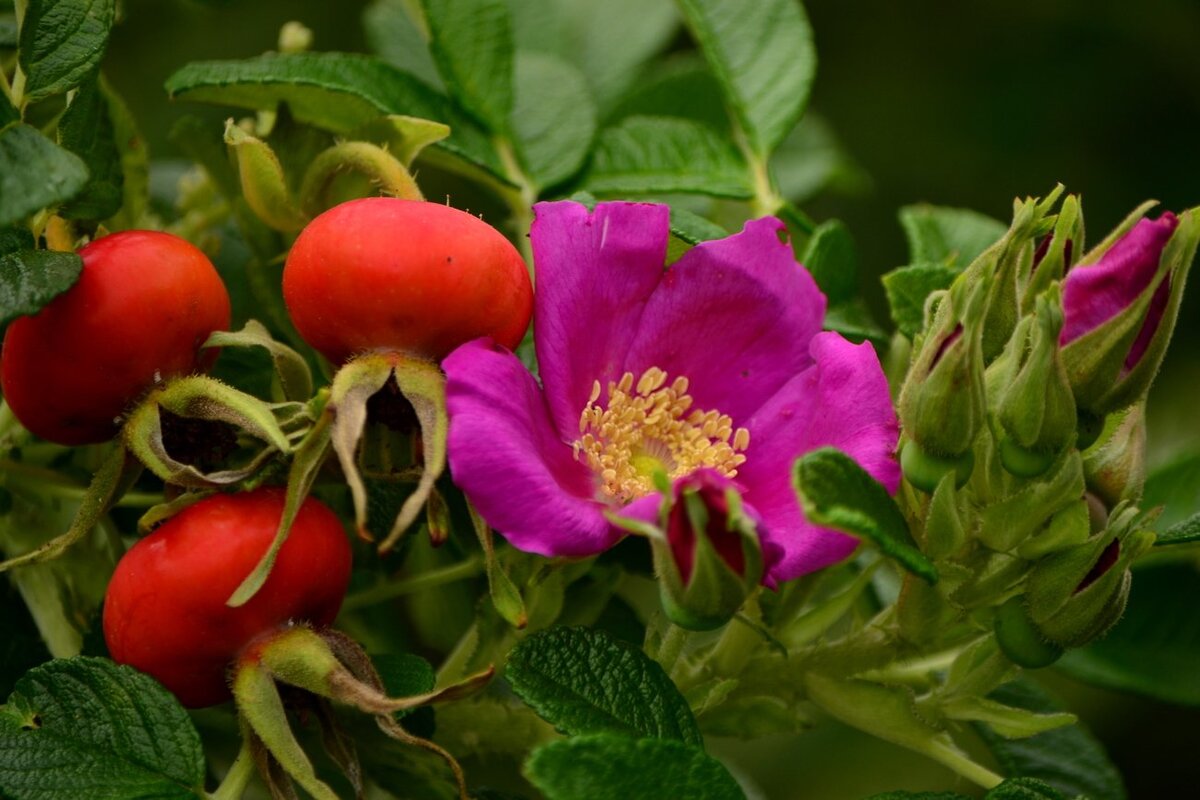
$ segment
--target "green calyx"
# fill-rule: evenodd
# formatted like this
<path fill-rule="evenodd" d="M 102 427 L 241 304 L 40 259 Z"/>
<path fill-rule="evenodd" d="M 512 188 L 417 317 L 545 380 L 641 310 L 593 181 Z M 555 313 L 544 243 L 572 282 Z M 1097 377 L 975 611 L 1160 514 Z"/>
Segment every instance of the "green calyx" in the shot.
<path fill-rule="evenodd" d="M 1058 660 L 1064 652 L 1063 648 L 1045 639 L 1030 619 L 1022 597 L 1013 597 L 1000 606 L 996 611 L 993 630 L 997 642 L 1004 655 L 1016 665 L 1031 669 L 1036 669 L 1048 666 Z"/>
<path fill-rule="evenodd" d="M 940 459 L 954 460 L 970 450 L 985 418 L 985 398 L 981 344 L 983 303 L 990 285 L 990 278 L 986 277 L 972 285 L 965 274 L 959 277 L 938 303 L 930 330 L 921 341 L 899 398 L 899 412 L 905 435 L 920 446 L 922 452 Z M 927 491 L 932 491 L 937 481 L 933 480 Z"/>
<path fill-rule="evenodd" d="M 965 485 L 973 470 L 974 458 L 972 451 L 967 450 L 956 456 L 944 457 L 927 452 L 917 442 L 909 440 L 902 448 L 900 460 L 903 474 L 907 481 L 917 488 L 932 494 L 946 475 L 954 474 L 954 485 L 959 488 Z"/>
<path fill-rule="evenodd" d="M 755 525 L 743 512 L 740 497 L 734 488 L 726 489 L 724 495 L 727 511 L 709 507 L 699 489 L 684 486 L 673 501 L 665 500 L 660 515 L 660 526 L 651 537 L 652 552 L 664 610 L 671 621 L 682 628 L 695 631 L 713 630 L 727 623 L 761 583 L 764 567 L 761 549 Z M 714 522 L 721 526 L 722 532 L 739 538 L 744 569 L 739 573 L 719 552 L 709 536 Z M 692 542 L 692 562 L 686 582 L 666 532 L 671 528 Z"/>
<path fill-rule="evenodd" d="M 1083 463 L 1088 489 L 1110 507 L 1114 507 L 1124 500 L 1136 500 L 1141 497 L 1146 475 L 1145 453 L 1146 437 L 1145 403 L 1141 400 L 1123 411 L 1110 415 L 1109 422 L 1097 443 L 1083 453 Z"/>

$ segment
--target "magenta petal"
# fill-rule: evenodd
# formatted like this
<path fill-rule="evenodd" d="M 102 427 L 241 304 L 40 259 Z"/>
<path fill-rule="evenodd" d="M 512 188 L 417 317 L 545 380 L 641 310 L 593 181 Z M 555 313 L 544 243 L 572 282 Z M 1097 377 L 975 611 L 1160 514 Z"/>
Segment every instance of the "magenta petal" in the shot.
<path fill-rule="evenodd" d="M 672 378 L 687 376 L 695 408 L 729 415 L 737 426 L 792 377 L 812 363 L 808 343 L 821 329 L 826 302 L 810 274 L 796 262 L 790 243 L 779 239 L 786 226 L 774 218 L 749 221 L 740 234 L 695 246 L 668 270 L 642 314 L 640 328 L 624 366 L 636 377 L 652 365 L 663 369 Z"/>
<path fill-rule="evenodd" d="M 1059 341 L 1064 346 L 1095 329 L 1125 309 L 1153 282 L 1163 250 L 1178 224 L 1178 218 L 1168 211 L 1154 221 L 1142 218 L 1130 231 L 1107 250 L 1096 264 L 1075 267 L 1067 273 L 1063 290 L 1064 322 Z"/>
<path fill-rule="evenodd" d="M 766 576 L 770 586 L 836 563 L 849 555 L 858 544 L 855 538 L 810 524 L 804 516 L 792 485 L 792 467 L 798 456 L 823 446 L 834 446 L 852 457 L 892 493 L 899 485 L 900 470 L 894 456 L 898 435 L 898 424 L 883 371 L 871 344 L 854 345 L 835 333 L 821 333 L 811 341 L 814 365 L 788 382 L 745 423 L 751 434 L 746 463 L 740 468 L 737 480 L 747 488 L 743 496 L 761 516 L 766 540 L 782 548 L 783 555 Z"/>
<path fill-rule="evenodd" d="M 467 343 L 450 354 L 441 364 L 447 376 L 447 405 L 450 417 L 448 459 L 454 481 L 470 499 L 486 521 L 518 549 L 546 556 L 590 556 L 611 547 L 622 535 L 603 516 L 604 506 L 592 499 L 596 481 L 588 468 L 574 459 L 571 447 L 561 441 L 552 424 L 535 380 L 513 354 L 485 339 Z"/>
<path fill-rule="evenodd" d="M 534 327 L 539 370 L 551 415 L 560 433 L 574 435 L 596 379 L 603 385 L 620 378 L 626 354 L 636 332 L 647 300 L 663 276 L 669 230 L 669 208 L 662 205 L 627 203 L 600 203 L 593 212 L 578 203 L 565 201 L 537 204 L 531 233 L 536 279 Z"/>

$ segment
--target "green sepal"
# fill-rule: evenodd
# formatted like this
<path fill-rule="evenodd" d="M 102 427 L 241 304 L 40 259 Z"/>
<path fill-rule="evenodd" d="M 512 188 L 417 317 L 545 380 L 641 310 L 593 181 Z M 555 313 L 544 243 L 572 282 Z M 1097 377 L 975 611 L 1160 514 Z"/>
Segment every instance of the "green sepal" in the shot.
<path fill-rule="evenodd" d="M 23 554 L 0 562 L 0 573 L 16 568 L 52 560 L 60 556 L 69 548 L 87 536 L 96 526 L 107 512 L 132 486 L 140 475 L 142 470 L 141 464 L 129 454 L 125 447 L 119 444 L 110 450 L 100 468 L 93 477 L 80 501 L 79 508 L 66 532 Z"/>
<path fill-rule="evenodd" d="M 1155 277 L 1126 308 L 1093 330 L 1067 344 L 1062 350 L 1062 358 L 1080 409 L 1098 416 L 1129 406 L 1145 395 L 1159 368 L 1175 326 L 1186 281 L 1200 238 L 1200 210 L 1192 209 L 1179 215 L 1179 224 L 1163 251 Z M 1133 367 L 1126 372 L 1125 361 L 1133 343 L 1140 332 L 1155 294 L 1163 280 L 1170 280 L 1169 300 L 1157 328 L 1143 355 Z M 1077 269 L 1093 262 L 1115 241 L 1111 234 L 1108 240 L 1086 256 Z M 1124 222 L 1117 231 L 1128 230 L 1144 214 L 1145 206 Z"/>
<path fill-rule="evenodd" d="M 1049 246 L 1040 261 L 1035 265 L 1030 261 L 1030 274 L 1023 277 L 1024 290 L 1021 308 L 1025 314 L 1035 309 L 1036 299 L 1056 281 L 1061 281 L 1074 260 L 1083 250 L 1085 233 L 1083 216 L 1078 196 L 1070 194 L 1064 198 L 1059 210 Z"/>
<path fill-rule="evenodd" d="M 661 533 L 651 538 L 651 548 L 663 606 L 669 619 L 681 628 L 694 631 L 714 630 L 728 622 L 762 581 L 764 563 L 756 525 L 743 511 L 740 494 L 730 487 L 724 491 L 727 505 L 726 530 L 739 536 L 745 568 L 741 574 L 737 573 L 716 550 L 707 533 L 711 512 L 697 488 L 683 485 L 674 500 L 665 499 L 660 514 Z M 681 514 L 694 539 L 692 571 L 688 581 L 684 581 L 666 536 L 671 516 Z"/>
<path fill-rule="evenodd" d="M 1077 451 L 1072 450 L 1059 459 L 1058 467 L 1052 467 L 1043 479 L 1030 483 L 1015 494 L 987 506 L 979 513 L 979 525 L 975 536 L 988 547 L 996 552 L 1008 552 L 1033 535 L 1064 507 L 1083 495 L 1085 489 L 1081 459 Z"/>
<path fill-rule="evenodd" d="M 173 379 L 153 391 L 137 405 L 122 428 L 122 439 L 129 451 L 152 472 L 167 483 L 190 488 L 207 488 L 225 486 L 245 480 L 254 474 L 273 456 L 290 453 L 293 448 L 270 404 L 206 376 L 196 375 Z M 183 419 L 226 424 L 235 429 L 239 448 L 250 448 L 248 458 L 240 465 L 211 470 L 181 461 L 168 452 L 163 436 L 163 425 L 160 409 Z"/>
<path fill-rule="evenodd" d="M 1008 739 L 1024 738 L 1078 723 L 1078 718 L 1075 714 L 1064 712 L 1042 714 L 1007 705 L 982 697 L 956 697 L 951 701 L 940 706 L 939 710 L 946 718 L 958 721 L 981 722 L 987 725 L 998 734 Z"/>
<path fill-rule="evenodd" d="M 1022 559 L 1036 560 L 1050 553 L 1078 545 L 1086 541 L 1092 533 L 1088 504 L 1085 499 L 1079 499 L 1062 508 L 1051 516 L 1044 528 L 1018 545 L 1017 553 Z"/>
<path fill-rule="evenodd" d="M 247 321 L 242 330 L 235 332 L 220 331 L 212 333 L 203 347 L 263 347 L 271 357 L 279 388 L 278 401 L 307 402 L 313 394 L 313 380 L 308 364 L 300 354 L 290 347 L 275 340 L 261 323 L 252 319 Z"/>
<path fill-rule="evenodd" d="M 1044 638 L 1062 647 L 1078 647 L 1104 634 L 1120 617 L 1127 599 L 1132 576 L 1128 568 L 1136 558 L 1152 546 L 1155 534 L 1140 527 L 1142 518 L 1133 507 L 1122 507 L 1115 511 L 1109 528 L 1094 535 L 1081 545 L 1054 553 L 1041 559 L 1030 572 L 1027 582 L 1027 606 L 1030 617 Z"/>
<path fill-rule="evenodd" d="M 224 141 L 233 154 L 236 162 L 243 196 L 253 213 L 270 228 L 285 233 L 295 233 L 302 229 L 309 219 L 295 204 L 280 161 L 268 143 L 246 132 L 230 118 L 225 123 Z"/>
<path fill-rule="evenodd" d="M 528 616 L 524 601 L 518 588 L 497 557 L 491 528 L 468 502 L 468 509 L 474 530 L 485 557 L 485 565 L 491 599 L 494 607 L 507 622 L 515 628 L 522 629 L 528 624 Z"/>
<path fill-rule="evenodd" d="M 334 377 L 327 409 L 332 414 L 331 441 L 352 494 L 357 529 L 363 538 L 371 539 L 367 529 L 367 495 L 357 456 L 367 420 L 367 402 L 392 380 L 415 413 L 420 428 L 423 462 L 416 487 L 401 507 L 388 534 L 378 547 L 382 553 L 390 550 L 421 511 L 437 479 L 445 469 L 448 422 L 445 400 L 445 377 L 436 364 L 397 353 L 369 353 L 347 362 Z"/>
<path fill-rule="evenodd" d="M 1061 657 L 1064 651 L 1062 647 L 1045 639 L 1030 619 L 1023 597 L 1018 596 L 1009 599 L 997 609 L 994 621 L 994 635 L 1001 650 L 1010 661 L 1019 666 L 1030 669 L 1038 669 L 1054 663 Z"/>
<path fill-rule="evenodd" d="M 338 175 L 349 172 L 356 172 L 366 177 L 381 194 L 408 200 L 422 200 L 423 196 L 406 166 L 386 149 L 372 143 L 360 141 L 347 141 L 335 145 L 318 154 L 306 170 L 299 192 L 300 204 L 304 213 L 315 217 L 337 202 L 329 197 L 330 188 Z"/>
<path fill-rule="evenodd" d="M 967 541 L 968 534 L 959 505 L 956 490 L 958 475 L 949 471 L 943 475 L 934 489 L 925 520 L 924 537 L 925 552 L 934 560 L 950 556 L 958 552 Z"/>
<path fill-rule="evenodd" d="M 390 114 L 364 124 L 349 135 L 349 140 L 371 142 L 382 147 L 397 159 L 406 167 L 410 168 L 416 158 L 424 148 L 447 138 L 451 132 L 450 126 L 436 121 L 398 114 Z"/>
<path fill-rule="evenodd" d="M 1141 497 L 1146 477 L 1146 426 L 1145 401 L 1141 400 L 1123 411 L 1110 415 L 1098 442 L 1083 453 L 1084 476 L 1089 490 L 1111 508 L 1116 507 L 1123 500 L 1137 501 Z"/>

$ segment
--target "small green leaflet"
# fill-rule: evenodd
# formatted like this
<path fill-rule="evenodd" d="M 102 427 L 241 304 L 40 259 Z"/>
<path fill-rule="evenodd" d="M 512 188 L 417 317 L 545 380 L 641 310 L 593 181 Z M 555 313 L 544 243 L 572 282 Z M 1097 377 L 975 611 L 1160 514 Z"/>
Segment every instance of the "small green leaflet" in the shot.
<path fill-rule="evenodd" d="M 637 739 L 613 734 L 593 734 L 550 743 L 537 749 L 524 766 L 526 775 L 548 800 L 662 800 L 667 797 L 694 800 L 744 800 L 745 794 L 722 764 L 699 749 L 677 741 L 652 738 Z"/>
<path fill-rule="evenodd" d="M 115 0 L 30 0 L 20 34 L 19 62 L 27 77 L 25 96 L 26 101 L 33 102 L 68 91 L 81 83 L 99 63 L 105 49 L 114 17 Z"/>
<path fill-rule="evenodd" d="M 542 717 L 569 735 L 604 732 L 672 739 L 702 748 L 703 741 L 687 703 L 661 667 L 642 652 L 598 629 L 557 627 L 528 637 L 512 650 L 504 675 L 516 693 Z"/>
<path fill-rule="evenodd" d="M 23 250 L 0 256 L 0 325 L 6 325 L 17 317 L 34 314 L 76 283 L 81 273 L 83 265 L 82 259 L 76 254 L 41 250 Z"/>
<path fill-rule="evenodd" d="M 855 297 L 857 291 L 857 255 L 852 237 L 843 223 L 835 219 L 822 223 L 811 235 L 800 260 L 814 278 L 832 306 Z"/>
<path fill-rule="evenodd" d="M 1106 636 L 1081 649 L 1069 651 L 1059 663 L 1059 667 L 1080 680 L 1109 688 L 1134 692 L 1176 704 L 1200 707 L 1200 676 L 1196 667 L 1200 662 L 1200 602 L 1200 572 L 1191 562 L 1181 562 L 1142 567 L 1134 570 L 1131 591 L 1124 617 Z"/>
<path fill-rule="evenodd" d="M 546 188 L 567 180 L 580 170 L 588 155 L 596 130 L 596 111 L 585 79 L 575 68 L 565 61 L 547 54 L 518 52 L 516 60 L 516 98 L 511 124 L 518 154 L 528 176 L 537 187 Z"/>
<path fill-rule="evenodd" d="M 8 226 L 46 207 L 64 202 L 77 194 L 88 181 L 88 169 L 79 157 L 60 147 L 29 125 L 14 124 L 0 131 L 0 226 Z"/>
<path fill-rule="evenodd" d="M 974 728 L 991 750 L 1004 773 L 1015 778 L 1043 781 L 1068 797 L 1085 797 L 1091 800 L 1125 800 L 1126 795 L 1120 774 L 1109 760 L 1101 745 L 1091 733 L 1080 724 L 1059 728 L 1022 739 L 1006 739 L 984 725 L 976 724 Z M 1044 714 L 1062 711 L 1062 706 L 1031 680 L 1023 679 L 1005 685 L 990 694 L 988 698 L 1006 705 Z M 1057 795 L 1021 794 L 995 795 L 1010 800 L 1033 800 Z M 1006 784 L 1017 783 L 1011 779 Z"/>
<path fill-rule="evenodd" d="M 132 797 L 150 797 L 174 800 L 205 797 L 203 786 L 205 771 L 200 739 L 187 714 L 172 695 L 150 677 L 102 658 L 79 657 L 49 662 L 25 674 L 0 712 L 0 794 L 16 800 L 119 800 Z"/>
<path fill-rule="evenodd" d="M 1063 795 L 1053 787 L 1040 780 L 1029 778 L 1016 778 L 1006 780 L 994 787 L 984 796 L 984 800 L 1066 800 Z M 918 792 L 896 791 L 871 796 L 868 800 L 970 800 L 969 796 L 953 792 Z"/>
<path fill-rule="evenodd" d="M 59 134 L 61 145 L 82 158 L 91 173 L 84 190 L 62 207 L 62 216 L 71 219 L 101 220 L 110 217 L 121 208 L 123 196 L 122 156 L 117 147 L 113 121 L 110 115 L 108 102 L 101 90 L 97 76 L 93 75 L 81 85 L 60 121 Z"/>
<path fill-rule="evenodd" d="M 1164 506 L 1163 514 L 1158 520 L 1158 526 L 1165 530 L 1187 521 L 1189 513 L 1200 506 L 1200 454 L 1189 453 L 1155 470 L 1146 478 L 1142 506 L 1148 508 Z"/>
<path fill-rule="evenodd" d="M 679 5 L 712 70 L 724 88 L 727 104 L 755 155 L 764 161 L 794 127 L 806 107 L 816 68 L 816 55 L 811 29 L 803 8 L 797 0 L 679 0 Z"/>
<path fill-rule="evenodd" d="M 1200 541 L 1200 512 L 1170 527 L 1161 533 L 1156 540 L 1155 545 L 1169 545 L 1189 543 Z"/>
<path fill-rule="evenodd" d="M 599 136 L 591 168 L 584 181 L 585 189 L 599 195 L 689 193 L 743 199 L 752 196 L 749 171 L 731 144 L 710 128 L 694 121 L 667 117 L 634 116 L 602 131 Z"/>
<path fill-rule="evenodd" d="M 834 448 L 826 447 L 807 453 L 796 462 L 794 470 L 794 485 L 806 517 L 810 522 L 869 539 L 884 553 L 893 558 L 910 571 L 932 584 L 938 580 L 938 573 L 931 561 L 915 546 L 902 513 L 886 489 L 846 454 Z"/>
<path fill-rule="evenodd" d="M 246 60 L 198 62 L 188 64 L 169 77 L 164 87 L 173 98 L 232 106 L 254 110 L 275 108 L 286 102 L 295 119 L 345 135 L 385 114 L 402 114 L 445 123 L 452 128 L 451 136 L 433 147 L 503 179 L 503 170 L 486 134 L 477 123 L 443 95 L 415 77 L 373 57 L 346 53 L 267 54 Z"/>
<path fill-rule="evenodd" d="M 657 62 L 621 100 L 608 116 L 611 123 L 630 116 L 666 116 L 690 119 L 704 124 L 728 136 L 732 126 L 724 108 L 722 89 L 699 54 L 689 54 L 673 55 L 665 61 Z"/>
<path fill-rule="evenodd" d="M 449 93 L 493 132 L 507 135 L 513 103 L 514 48 L 511 18 L 505 0 L 421 0 L 430 34 L 430 52 Z"/>
<path fill-rule="evenodd" d="M 987 216 L 971 210 L 921 204 L 903 207 L 898 215 L 906 236 L 910 252 L 909 263 L 936 262 L 961 270 L 1006 233 L 1008 226 Z"/>
<path fill-rule="evenodd" d="M 924 328 L 925 304 L 929 294 L 949 287 L 958 271 L 941 263 L 926 262 L 896 269 L 884 275 L 882 281 L 888 300 L 893 318 L 900 332 L 912 339 Z"/>

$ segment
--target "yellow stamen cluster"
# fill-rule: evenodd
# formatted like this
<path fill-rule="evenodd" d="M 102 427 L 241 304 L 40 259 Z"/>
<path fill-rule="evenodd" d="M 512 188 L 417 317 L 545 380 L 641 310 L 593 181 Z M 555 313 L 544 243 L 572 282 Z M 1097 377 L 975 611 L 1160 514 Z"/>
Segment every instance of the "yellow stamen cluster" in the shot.
<path fill-rule="evenodd" d="M 732 418 L 717 411 L 690 410 L 694 400 L 688 393 L 688 378 L 678 377 L 667 386 L 667 372 L 652 366 L 635 383 L 633 374 L 628 372 L 607 387 L 607 404 L 602 408 L 598 403 L 603 390 L 599 381 L 595 381 L 588 403 L 580 418 L 580 437 L 573 445 L 575 458 L 587 464 L 600 477 L 600 491 L 605 496 L 624 503 L 655 491 L 654 476 L 660 470 L 673 480 L 702 467 L 714 468 L 728 477 L 736 477 L 738 467 L 747 459 L 743 453 L 749 445 L 749 431 L 744 428 L 733 429 Z"/>

